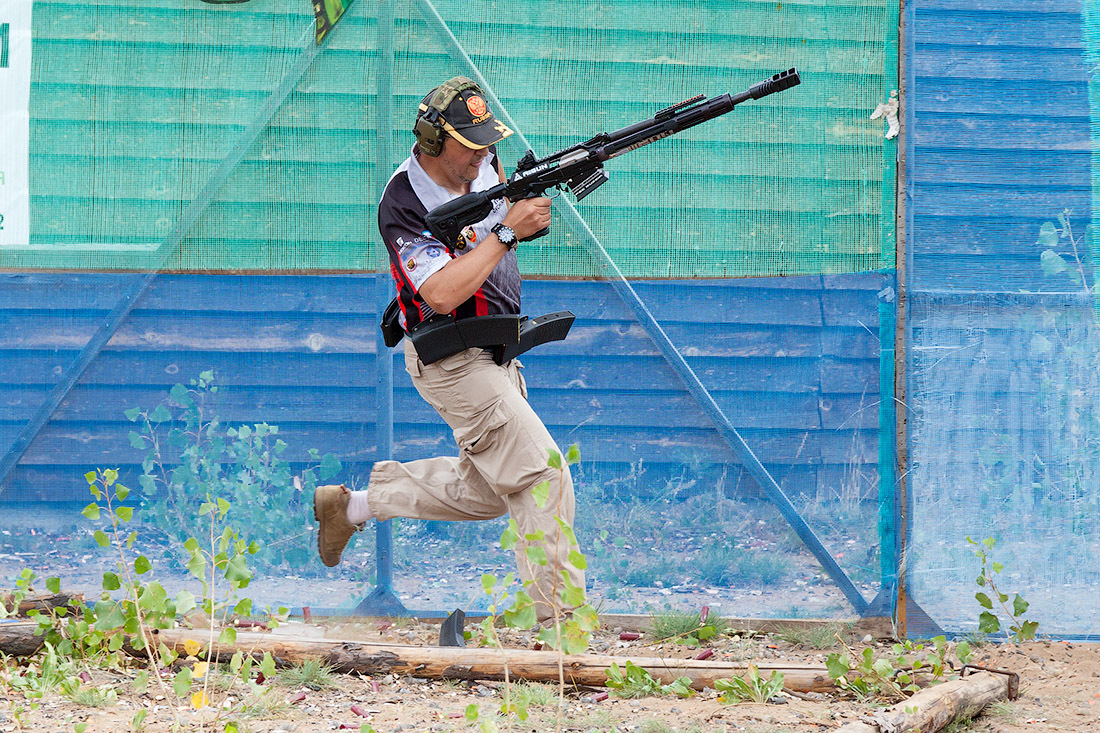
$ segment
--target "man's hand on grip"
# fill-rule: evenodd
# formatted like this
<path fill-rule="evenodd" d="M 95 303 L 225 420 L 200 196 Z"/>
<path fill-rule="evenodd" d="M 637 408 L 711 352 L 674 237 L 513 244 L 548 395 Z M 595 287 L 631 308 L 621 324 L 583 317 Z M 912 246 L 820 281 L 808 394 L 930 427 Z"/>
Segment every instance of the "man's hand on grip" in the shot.
<path fill-rule="evenodd" d="M 518 239 L 522 240 L 548 227 L 551 220 L 551 200 L 545 196 L 519 200 L 513 204 L 502 222 L 514 230 Z"/>

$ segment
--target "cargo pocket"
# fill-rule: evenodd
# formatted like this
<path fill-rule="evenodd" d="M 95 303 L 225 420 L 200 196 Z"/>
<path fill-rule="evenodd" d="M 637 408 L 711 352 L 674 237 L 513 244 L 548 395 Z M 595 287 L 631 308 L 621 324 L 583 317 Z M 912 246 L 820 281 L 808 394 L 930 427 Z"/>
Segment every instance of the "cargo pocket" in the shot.
<path fill-rule="evenodd" d="M 454 434 L 456 442 L 463 453 L 469 455 L 474 455 L 482 453 L 492 447 L 497 431 L 509 423 L 513 416 L 512 412 L 505 402 L 499 400 L 468 426 L 454 430 Z"/>
<path fill-rule="evenodd" d="M 484 480 L 498 496 L 506 496 L 532 487 L 545 478 L 552 478 L 547 463 L 547 451 L 533 440 L 529 429 L 515 412 L 516 408 L 506 399 L 496 402 L 477 419 L 464 428 L 455 431 L 455 438 L 461 450 L 460 462 L 467 462 Z"/>

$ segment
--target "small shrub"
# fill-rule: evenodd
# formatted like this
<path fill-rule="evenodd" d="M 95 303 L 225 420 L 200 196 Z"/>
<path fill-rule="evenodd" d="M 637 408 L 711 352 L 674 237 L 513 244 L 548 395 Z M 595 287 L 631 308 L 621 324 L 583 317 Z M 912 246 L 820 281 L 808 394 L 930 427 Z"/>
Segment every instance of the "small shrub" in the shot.
<path fill-rule="evenodd" d="M 691 681 L 687 676 L 678 678 L 668 685 L 663 685 L 658 681 L 645 669 L 634 664 L 628 659 L 625 664 L 625 669 L 620 669 L 617 664 L 613 663 L 606 673 L 607 677 L 606 685 L 615 696 L 627 699 L 650 696 L 673 695 L 680 697 L 689 697 L 695 693 L 690 687 Z"/>
<path fill-rule="evenodd" d="M 314 557 L 309 543 L 293 539 L 310 532 L 308 508 L 318 481 L 330 479 L 342 469 L 340 463 L 331 453 L 321 456 L 315 448 L 307 451 L 313 464 L 296 477 L 286 456 L 288 445 L 279 435 L 279 427 L 265 423 L 235 426 L 224 425 L 215 412 L 213 402 L 218 390 L 212 371 L 204 371 L 187 386 L 176 384 L 167 398 L 153 409 L 135 407 L 125 411 L 126 417 L 138 427 L 129 434 L 130 445 L 145 453 L 139 481 L 144 493 L 140 516 L 178 544 L 205 531 L 207 523 L 193 511 L 195 498 L 209 496 L 211 501 L 226 500 L 234 507 L 236 519 L 259 544 L 258 563 L 274 567 L 285 565 L 303 566 Z"/>
<path fill-rule="evenodd" d="M 716 680 L 715 689 L 722 693 L 720 701 L 727 704 L 734 704 L 747 701 L 759 703 L 765 703 L 783 691 L 783 674 L 774 669 L 768 679 L 761 678 L 757 666 L 750 664 L 747 676 Z"/>
<path fill-rule="evenodd" d="M 276 683 L 282 686 L 291 688 L 306 687 L 312 690 L 328 689 L 337 685 L 336 678 L 332 668 L 317 660 L 307 660 L 299 664 L 279 671 L 276 677 Z"/>
<path fill-rule="evenodd" d="M 717 586 L 756 583 L 767 585 L 775 584 L 787 575 L 790 569 L 790 560 L 781 554 L 754 552 L 731 546 L 719 544 L 712 544 L 702 550 L 692 564 L 693 569 L 701 580 Z"/>
<path fill-rule="evenodd" d="M 725 634 L 729 628 L 727 621 L 721 617 L 708 615 L 704 621 L 701 611 L 693 612 L 684 612 L 671 610 L 654 616 L 652 629 L 650 633 L 655 642 L 673 640 L 693 646 Z"/>
<path fill-rule="evenodd" d="M 981 569 L 975 583 L 984 590 L 975 593 L 976 599 L 984 610 L 980 613 L 978 632 L 985 634 L 993 634 L 1001 631 L 1001 621 L 994 609 L 994 598 L 1010 622 L 1008 627 L 1012 640 L 1018 643 L 1034 638 L 1039 623 L 1022 618 L 1030 606 L 1017 592 L 1012 599 L 1012 607 L 1008 606 L 1009 594 L 1002 592 L 996 585 L 995 577 L 1003 571 L 1003 565 L 993 560 L 992 552 L 997 540 L 993 538 L 987 538 L 979 543 L 967 536 L 967 542 L 976 548 L 973 553 L 980 560 Z M 985 591 L 992 593 L 992 598 Z"/>
<path fill-rule="evenodd" d="M 773 632 L 772 636 L 781 641 L 797 646 L 820 650 L 831 648 L 837 644 L 838 634 L 851 632 L 852 624 L 830 623 L 805 627 L 784 626 Z"/>

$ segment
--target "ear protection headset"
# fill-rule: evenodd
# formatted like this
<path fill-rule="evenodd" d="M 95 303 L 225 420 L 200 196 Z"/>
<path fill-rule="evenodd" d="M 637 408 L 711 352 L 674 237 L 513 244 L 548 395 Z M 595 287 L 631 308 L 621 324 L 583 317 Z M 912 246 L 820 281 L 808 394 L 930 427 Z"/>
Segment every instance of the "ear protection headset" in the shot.
<path fill-rule="evenodd" d="M 459 76 L 449 80 L 435 89 L 427 103 L 422 102 L 419 106 L 414 132 L 419 148 L 424 154 L 434 157 L 439 156 L 442 152 L 444 136 L 444 121 L 442 114 L 450 105 L 458 95 L 467 90 L 473 90 L 483 95 L 481 88 L 477 83 L 466 77 Z"/>

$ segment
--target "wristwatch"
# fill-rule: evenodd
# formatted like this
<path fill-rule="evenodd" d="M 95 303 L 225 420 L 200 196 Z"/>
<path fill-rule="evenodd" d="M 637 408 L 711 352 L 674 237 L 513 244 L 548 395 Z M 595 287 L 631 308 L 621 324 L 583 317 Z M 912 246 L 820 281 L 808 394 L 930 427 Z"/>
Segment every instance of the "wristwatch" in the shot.
<path fill-rule="evenodd" d="M 496 235 L 499 241 L 509 250 L 514 249 L 518 241 L 513 229 L 507 226 L 502 223 L 498 223 L 491 228 L 491 232 Z"/>

